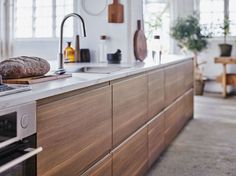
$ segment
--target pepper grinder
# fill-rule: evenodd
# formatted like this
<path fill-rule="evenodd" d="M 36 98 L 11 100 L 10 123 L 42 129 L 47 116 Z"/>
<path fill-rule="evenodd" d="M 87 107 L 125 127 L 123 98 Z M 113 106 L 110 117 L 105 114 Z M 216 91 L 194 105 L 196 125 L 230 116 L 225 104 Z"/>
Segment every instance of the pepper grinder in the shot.
<path fill-rule="evenodd" d="M 80 43 L 80 36 L 78 35 L 76 35 L 75 42 L 75 62 L 81 62 L 81 58 Z"/>
<path fill-rule="evenodd" d="M 0 86 L 3 84 L 2 75 L 0 75 Z"/>

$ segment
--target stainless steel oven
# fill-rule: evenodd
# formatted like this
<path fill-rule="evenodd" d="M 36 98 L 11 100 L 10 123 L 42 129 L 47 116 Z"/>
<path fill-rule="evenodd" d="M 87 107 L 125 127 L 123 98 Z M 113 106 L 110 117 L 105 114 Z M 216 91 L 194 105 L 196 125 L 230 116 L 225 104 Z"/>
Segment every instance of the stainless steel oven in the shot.
<path fill-rule="evenodd" d="M 36 176 L 36 155 L 42 151 L 42 147 L 36 148 L 36 102 L 26 104 L 11 108 L 0 110 L 0 176 Z"/>

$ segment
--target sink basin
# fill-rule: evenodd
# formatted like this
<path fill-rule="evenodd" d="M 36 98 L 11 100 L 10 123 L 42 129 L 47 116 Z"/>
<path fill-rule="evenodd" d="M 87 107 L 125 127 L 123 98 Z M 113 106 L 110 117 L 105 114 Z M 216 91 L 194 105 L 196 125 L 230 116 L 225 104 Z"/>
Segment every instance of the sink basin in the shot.
<path fill-rule="evenodd" d="M 126 69 L 131 68 L 127 66 L 84 66 L 86 67 L 82 67 L 78 69 L 71 71 L 69 72 L 76 73 L 88 73 L 103 74 L 109 74 L 120 71 Z"/>

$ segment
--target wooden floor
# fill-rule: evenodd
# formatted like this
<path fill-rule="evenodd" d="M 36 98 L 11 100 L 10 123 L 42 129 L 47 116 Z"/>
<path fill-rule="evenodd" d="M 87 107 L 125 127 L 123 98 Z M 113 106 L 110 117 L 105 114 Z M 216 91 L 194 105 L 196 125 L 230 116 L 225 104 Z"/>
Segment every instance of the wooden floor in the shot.
<path fill-rule="evenodd" d="M 224 100 L 220 95 L 215 96 L 211 96 L 195 97 L 195 117 L 182 132 L 179 136 L 169 148 L 156 163 L 147 175 L 148 176 L 236 176 L 236 97 L 232 97 Z"/>

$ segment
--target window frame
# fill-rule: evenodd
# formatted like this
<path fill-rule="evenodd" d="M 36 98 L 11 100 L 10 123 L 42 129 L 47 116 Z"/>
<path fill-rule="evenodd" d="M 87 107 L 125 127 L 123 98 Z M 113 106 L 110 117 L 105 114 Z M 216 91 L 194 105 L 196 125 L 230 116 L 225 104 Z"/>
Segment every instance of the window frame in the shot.
<path fill-rule="evenodd" d="M 35 20 L 34 18 L 32 22 L 33 36 L 28 38 L 20 37 L 16 37 L 15 34 L 15 14 L 14 12 L 16 11 L 16 1 L 18 0 L 14 0 L 13 7 L 14 11 L 13 9 L 12 22 L 13 22 L 12 25 L 13 36 L 12 34 L 13 41 L 18 42 L 36 42 L 34 41 L 42 42 L 53 42 L 58 41 L 59 37 L 56 36 L 56 0 L 52 0 L 52 37 L 35 37 Z M 79 11 L 78 10 L 78 4 L 77 0 L 73 0 L 73 12 Z M 74 25 L 73 28 L 73 36 L 78 32 L 78 28 L 77 25 Z M 74 37 L 64 37 L 65 40 L 70 40 Z M 36 10 L 37 9 L 33 9 L 33 15 L 35 14 Z M 31 0 L 33 1 L 33 5 L 36 1 L 36 0 Z M 74 24 L 76 24 L 75 22 L 74 20 Z"/>
<path fill-rule="evenodd" d="M 224 14 L 224 19 L 229 18 L 230 13 L 229 8 L 229 0 L 222 0 L 224 4 L 224 12 L 223 16 Z M 210 39 L 208 40 L 213 41 L 218 41 L 224 39 L 224 36 L 222 35 L 220 36 L 214 36 Z M 235 41 L 236 37 L 236 34 L 233 35 L 229 34 L 228 37 L 230 37 L 226 40 L 231 41 Z M 198 3 L 197 8 L 198 13 L 199 15 L 199 19 L 200 17 L 200 1 L 201 1 L 203 0 L 198 0 L 197 3 Z"/>

